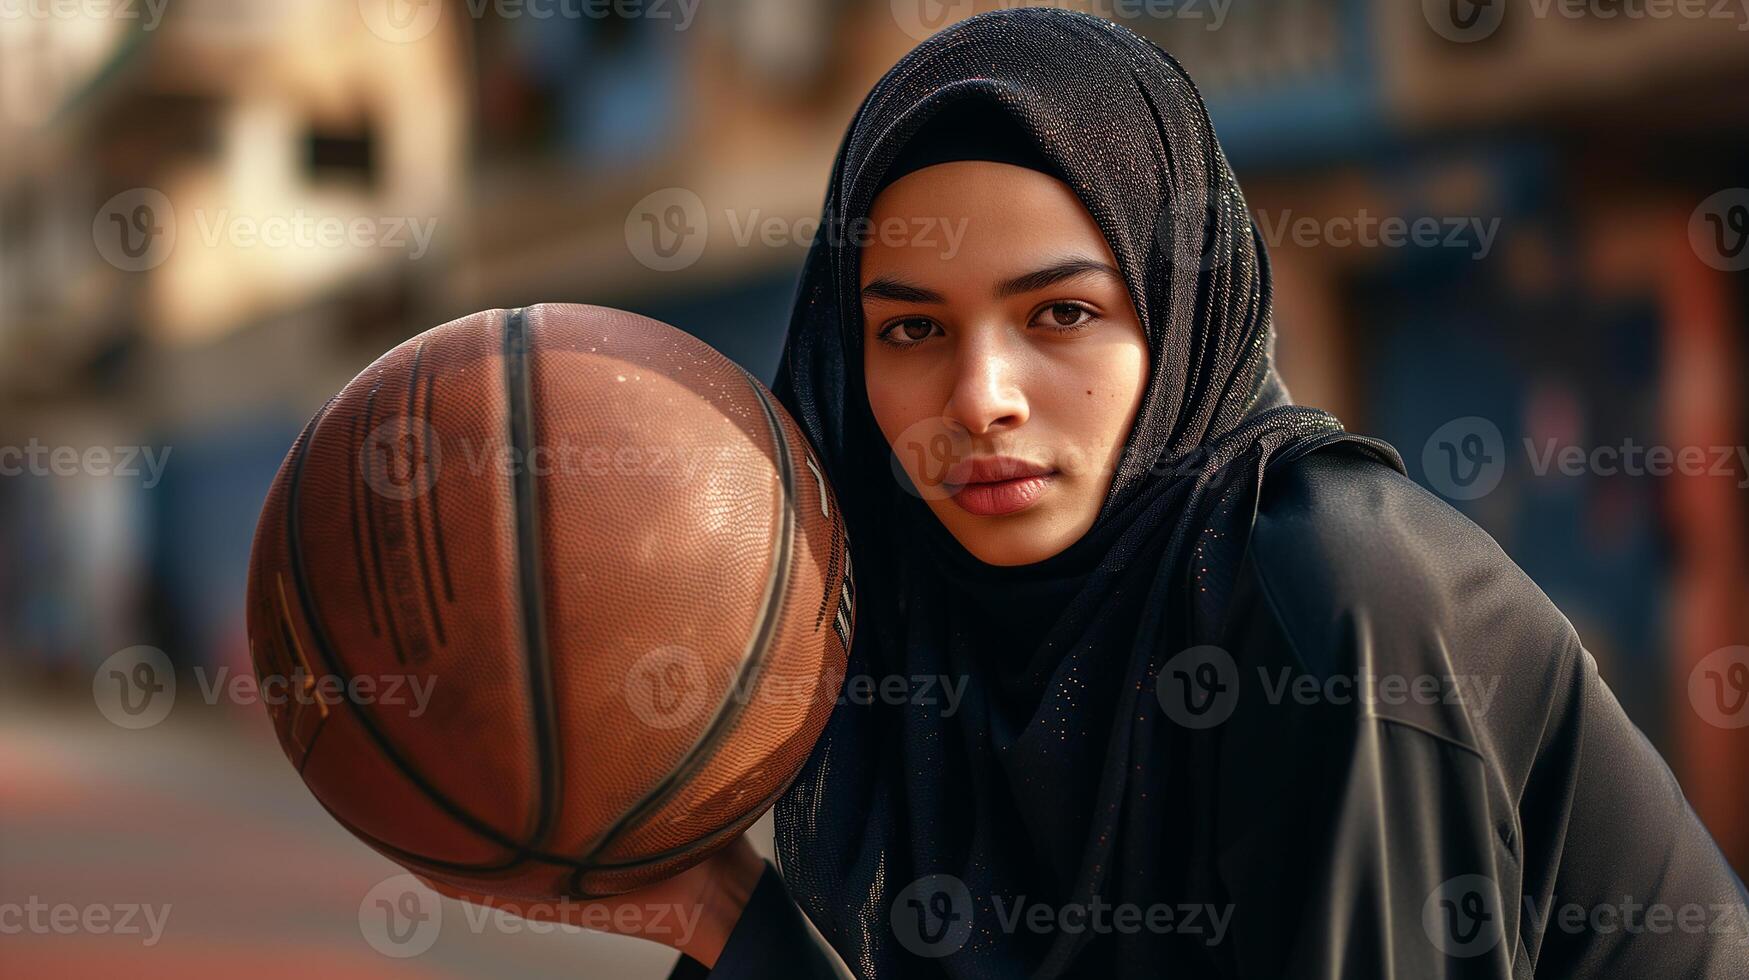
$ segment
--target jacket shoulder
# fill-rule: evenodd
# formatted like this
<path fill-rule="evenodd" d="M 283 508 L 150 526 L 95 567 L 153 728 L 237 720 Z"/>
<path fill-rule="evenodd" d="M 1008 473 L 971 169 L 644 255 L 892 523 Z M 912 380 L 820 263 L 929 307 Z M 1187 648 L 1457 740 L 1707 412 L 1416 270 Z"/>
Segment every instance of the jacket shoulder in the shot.
<path fill-rule="evenodd" d="M 1569 621 L 1484 530 L 1397 470 L 1357 453 L 1322 451 L 1283 464 L 1267 473 L 1228 621 L 1254 645 L 1279 645 L 1278 661 L 1321 682 L 1341 679 L 1340 691 L 1354 690 L 1354 705 L 1375 717 L 1400 722 L 1503 762 L 1532 748 L 1548 715 L 1567 699 L 1586 655 Z"/>

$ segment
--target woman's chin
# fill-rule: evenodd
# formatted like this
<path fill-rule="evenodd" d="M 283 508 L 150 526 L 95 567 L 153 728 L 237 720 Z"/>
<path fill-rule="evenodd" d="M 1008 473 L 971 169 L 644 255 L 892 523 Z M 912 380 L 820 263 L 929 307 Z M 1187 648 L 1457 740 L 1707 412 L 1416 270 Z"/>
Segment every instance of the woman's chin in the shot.
<path fill-rule="evenodd" d="M 987 515 L 972 513 L 950 498 L 929 502 L 937 517 L 965 550 L 986 564 L 1000 566 L 1026 565 L 1042 561 L 1062 552 L 1082 536 L 1091 525 L 1094 515 L 1080 519 L 1048 501 L 1042 501 L 1024 509 L 1005 514 Z"/>

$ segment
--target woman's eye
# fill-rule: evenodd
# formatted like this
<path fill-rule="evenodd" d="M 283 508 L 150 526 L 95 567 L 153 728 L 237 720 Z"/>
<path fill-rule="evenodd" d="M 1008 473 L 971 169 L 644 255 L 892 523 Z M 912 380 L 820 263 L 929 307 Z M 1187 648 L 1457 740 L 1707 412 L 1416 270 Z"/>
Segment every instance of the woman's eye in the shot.
<path fill-rule="evenodd" d="M 923 318 L 910 318 L 893 322 L 882 331 L 881 338 L 897 345 L 904 346 L 922 341 L 928 338 L 935 328 L 934 322 Z"/>
<path fill-rule="evenodd" d="M 1041 309 L 1034 319 L 1034 323 L 1047 328 L 1067 330 L 1083 326 L 1094 317 L 1092 311 L 1080 304 L 1069 302 L 1058 302 L 1049 305 Z"/>

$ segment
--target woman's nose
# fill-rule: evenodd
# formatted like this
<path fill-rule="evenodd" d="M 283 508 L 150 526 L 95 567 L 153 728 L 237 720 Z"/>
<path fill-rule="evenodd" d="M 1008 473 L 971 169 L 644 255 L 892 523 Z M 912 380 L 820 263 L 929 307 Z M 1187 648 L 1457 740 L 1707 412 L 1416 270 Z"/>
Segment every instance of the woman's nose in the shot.
<path fill-rule="evenodd" d="M 1019 374 L 1011 356 L 996 344 L 982 342 L 969 345 L 958 352 L 953 390 L 943 412 L 944 416 L 960 424 L 974 436 L 1016 427 L 1025 422 L 1028 416 L 1028 405 L 1019 383 Z"/>

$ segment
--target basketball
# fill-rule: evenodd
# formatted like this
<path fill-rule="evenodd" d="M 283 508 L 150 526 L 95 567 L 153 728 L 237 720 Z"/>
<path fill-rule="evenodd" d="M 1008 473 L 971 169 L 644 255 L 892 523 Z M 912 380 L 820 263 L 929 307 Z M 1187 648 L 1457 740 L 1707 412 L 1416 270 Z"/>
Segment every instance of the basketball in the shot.
<path fill-rule="evenodd" d="M 853 589 L 846 533 L 826 476 L 797 425 L 757 379 L 698 339 L 647 317 L 601 307 L 555 304 L 477 313 L 419 334 L 380 357 L 327 403 L 298 436 L 272 484 L 254 535 L 246 605 L 252 659 L 281 747 L 321 805 L 356 837 L 413 872 L 472 891 L 536 900 L 618 894 L 679 873 L 734 839 L 775 802 L 808 757 L 836 701 L 853 628 Z"/>

